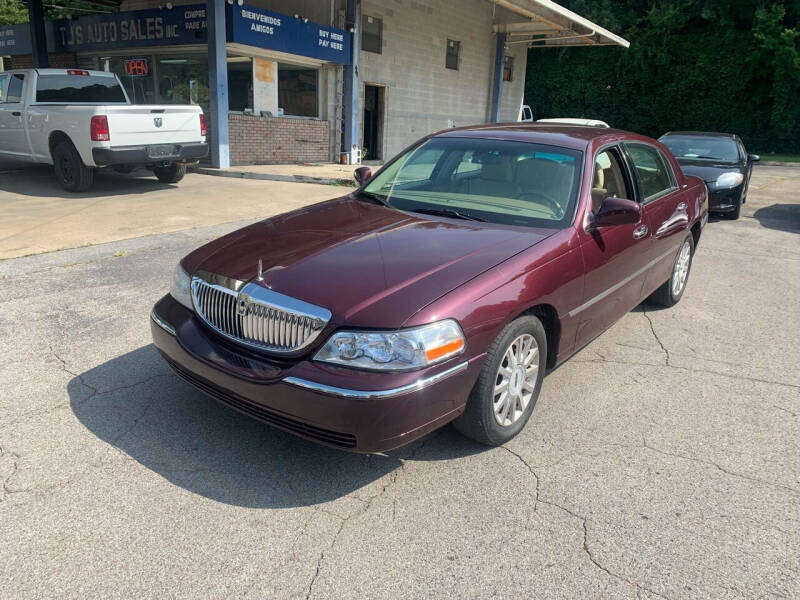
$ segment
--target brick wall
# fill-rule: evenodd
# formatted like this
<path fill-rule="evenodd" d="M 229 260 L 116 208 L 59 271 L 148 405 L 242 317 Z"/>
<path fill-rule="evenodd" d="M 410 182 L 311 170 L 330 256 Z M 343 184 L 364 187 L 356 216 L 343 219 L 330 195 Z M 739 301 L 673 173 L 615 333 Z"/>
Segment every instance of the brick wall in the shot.
<path fill-rule="evenodd" d="M 49 53 L 49 68 L 73 68 L 77 66 L 76 57 L 75 53 Z M 18 69 L 33 68 L 33 62 L 32 55 L 19 55 L 17 56 L 12 56 L 10 60 L 12 69 Z"/>
<path fill-rule="evenodd" d="M 308 162 L 327 161 L 329 157 L 329 147 L 330 129 L 328 121 L 282 117 L 264 117 L 249 115 L 230 114 L 229 119 L 230 158 L 233 165 Z"/>

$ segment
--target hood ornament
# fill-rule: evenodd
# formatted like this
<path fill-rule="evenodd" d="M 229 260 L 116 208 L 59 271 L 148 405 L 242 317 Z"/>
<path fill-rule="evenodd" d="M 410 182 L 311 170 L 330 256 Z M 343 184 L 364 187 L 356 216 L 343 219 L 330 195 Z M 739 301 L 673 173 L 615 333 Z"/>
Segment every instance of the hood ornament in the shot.
<path fill-rule="evenodd" d="M 257 275 L 256 279 L 261 282 L 265 280 L 263 278 L 262 276 L 263 270 L 262 261 L 260 258 L 258 261 L 257 271 Z"/>

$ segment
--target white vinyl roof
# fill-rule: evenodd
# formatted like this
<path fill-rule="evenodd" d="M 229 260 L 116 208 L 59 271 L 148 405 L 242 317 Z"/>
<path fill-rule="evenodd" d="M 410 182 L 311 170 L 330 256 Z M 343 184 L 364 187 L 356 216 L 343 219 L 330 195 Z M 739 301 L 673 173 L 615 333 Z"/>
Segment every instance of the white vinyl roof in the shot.
<path fill-rule="evenodd" d="M 603 45 L 617 45 L 627 48 L 631 45 L 627 40 L 611 32 L 550 0 L 488 0 L 493 4 L 525 18 L 525 20 L 505 23 L 495 23 L 493 28 L 495 32 L 508 34 L 507 44 L 524 43 L 532 47 L 598 46 Z"/>

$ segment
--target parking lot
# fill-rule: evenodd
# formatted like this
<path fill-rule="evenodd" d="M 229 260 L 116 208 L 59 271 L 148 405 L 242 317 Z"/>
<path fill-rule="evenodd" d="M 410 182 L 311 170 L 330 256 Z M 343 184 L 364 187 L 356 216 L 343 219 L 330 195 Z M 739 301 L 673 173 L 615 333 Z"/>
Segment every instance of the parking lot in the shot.
<path fill-rule="evenodd" d="M 135 230 L 87 238 L 97 245 L 0 260 L 0 379 L 7 383 L 0 399 L 0 578 L 3 597 L 420 598 L 800 598 L 800 198 L 800 169 L 759 166 L 755 170 L 743 216 L 739 221 L 712 220 L 703 233 L 683 300 L 671 310 L 642 304 L 547 378 L 529 426 L 505 448 L 486 448 L 469 442 L 448 427 L 386 455 L 353 455 L 325 449 L 264 426 L 215 403 L 172 375 L 150 342 L 149 309 L 167 290 L 175 262 L 194 247 L 253 218 L 341 193 L 341 188 L 191 175 L 176 188 L 147 181 L 151 189 L 112 200 L 103 195 L 143 186 L 121 178 L 103 182 L 81 212 L 36 228 L 23 203 L 40 204 L 44 195 L 24 196 L 19 189 L 39 189 L 42 170 L 0 174 L 1 205 L 8 201 L 20 221 L 3 225 L 4 249 L 14 256 L 80 244 L 80 228 L 91 233 L 95 211 L 110 205 L 109 222 L 129 208 Z M 199 197 L 202 219 L 163 228 L 163 212 Z M 31 244 L 29 235 L 59 239 L 48 246 Z"/>

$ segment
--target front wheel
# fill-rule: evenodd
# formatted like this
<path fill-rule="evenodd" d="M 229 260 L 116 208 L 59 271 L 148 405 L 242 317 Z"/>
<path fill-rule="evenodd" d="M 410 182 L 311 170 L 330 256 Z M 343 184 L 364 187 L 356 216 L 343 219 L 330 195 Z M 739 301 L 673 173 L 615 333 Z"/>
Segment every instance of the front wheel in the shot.
<path fill-rule="evenodd" d="M 689 234 L 680 246 L 673 265 L 673 269 L 670 278 L 650 296 L 649 300 L 656 304 L 668 307 L 675 305 L 680 300 L 685 289 L 691 267 L 694 249 L 694 243 L 693 236 Z"/>
<path fill-rule="evenodd" d="M 464 413 L 452 423 L 460 433 L 480 443 L 493 446 L 502 445 L 516 436 L 524 427 L 531 415 L 539 395 L 546 365 L 547 349 L 547 337 L 541 321 L 536 316 L 523 316 L 513 321 L 503 329 L 488 349 L 483 368 L 469 398 Z"/>
<path fill-rule="evenodd" d="M 56 179 L 65 190 L 72 192 L 82 192 L 87 190 L 91 187 L 94 177 L 94 169 L 85 165 L 82 161 L 78 152 L 70 140 L 64 139 L 55 146 L 52 154 Z"/>
<path fill-rule="evenodd" d="M 164 183 L 176 183 L 183 179 L 186 172 L 186 165 L 174 163 L 167 166 L 159 167 L 155 167 L 153 171 L 157 178 Z"/>

